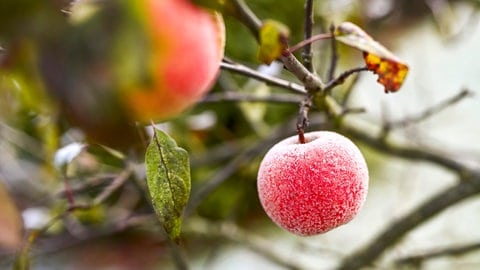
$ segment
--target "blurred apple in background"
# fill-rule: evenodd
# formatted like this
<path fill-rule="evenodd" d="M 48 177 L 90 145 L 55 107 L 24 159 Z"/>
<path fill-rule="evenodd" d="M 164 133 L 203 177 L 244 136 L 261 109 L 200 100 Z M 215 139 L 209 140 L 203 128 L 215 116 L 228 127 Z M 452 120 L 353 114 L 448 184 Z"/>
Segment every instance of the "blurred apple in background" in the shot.
<path fill-rule="evenodd" d="M 178 114 L 199 100 L 212 85 L 218 73 L 220 63 L 222 59 L 225 36 L 223 22 L 220 15 L 205 11 L 186 0 L 169 1 L 165 0 L 146 0 L 141 3 L 139 8 L 144 9 L 140 14 L 145 14 L 144 21 L 151 51 L 151 58 L 146 63 L 150 73 L 153 74 L 152 81 L 143 84 L 130 87 L 126 87 L 123 97 L 129 108 L 133 110 L 137 119 L 143 121 L 163 119 L 167 119 Z"/>
<path fill-rule="evenodd" d="M 70 123 L 82 129 L 92 141 L 112 146 L 124 146 L 141 141 L 141 130 L 135 126 L 137 122 L 144 123 L 167 120 L 178 115 L 199 100 L 212 86 L 215 81 L 223 54 L 224 40 L 225 36 L 223 22 L 219 15 L 196 6 L 187 0 L 123 0 L 119 1 L 74 1 L 65 19 L 65 26 L 61 34 L 42 42 L 41 49 L 40 67 L 46 83 L 47 89 L 57 100 Z"/>

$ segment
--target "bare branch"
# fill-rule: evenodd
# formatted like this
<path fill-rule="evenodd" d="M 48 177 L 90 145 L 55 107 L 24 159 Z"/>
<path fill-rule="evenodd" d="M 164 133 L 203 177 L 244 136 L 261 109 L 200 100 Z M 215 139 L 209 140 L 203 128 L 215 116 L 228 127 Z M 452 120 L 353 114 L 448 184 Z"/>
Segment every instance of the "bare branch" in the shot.
<path fill-rule="evenodd" d="M 306 46 L 310 46 L 311 48 L 311 43 L 320 40 L 328 39 L 332 37 L 331 34 L 326 33 L 322 33 L 311 37 L 308 39 L 303 40 L 295 45 L 288 48 L 288 50 L 291 54 L 301 48 L 305 48 Z M 304 64 L 307 69 L 309 68 Z M 310 71 L 310 70 L 308 71 L 313 72 L 315 71 Z M 302 56 L 303 58 L 303 54 L 302 52 Z"/>
<path fill-rule="evenodd" d="M 464 99 L 471 96 L 475 94 L 467 89 L 463 89 L 462 91 L 451 97 L 427 109 L 416 116 L 408 117 L 399 121 L 395 121 L 391 122 L 385 124 L 385 129 L 389 130 L 394 129 L 407 127 L 407 126 L 418 123 L 425 120 L 441 111 L 450 107 Z"/>
<path fill-rule="evenodd" d="M 241 244 L 242 246 L 247 248 L 264 257 L 272 262 L 289 269 L 306 269 L 300 265 L 275 249 L 275 244 L 261 237 L 246 231 L 233 223 L 227 222 L 216 223 L 208 221 L 204 219 L 196 218 L 189 220 L 184 229 L 184 233 L 209 238 L 219 238 L 224 239 Z"/>
<path fill-rule="evenodd" d="M 438 249 L 428 252 L 422 254 L 409 256 L 407 257 L 401 258 L 395 261 L 395 264 L 400 265 L 417 265 L 427 260 L 445 256 L 456 256 L 463 255 L 467 253 L 475 251 L 480 249 L 480 242 L 473 243 L 462 245 L 454 246 Z"/>
<path fill-rule="evenodd" d="M 304 40 L 308 40 L 312 37 L 313 29 L 314 18 L 313 9 L 313 0 L 305 0 L 305 5 L 304 28 Z M 308 71 L 313 72 L 312 57 L 312 52 L 311 43 L 307 44 L 303 47 L 302 57 L 304 66 L 305 66 Z"/>
<path fill-rule="evenodd" d="M 331 81 L 334 79 L 338 60 L 338 53 L 335 36 L 334 34 L 335 30 L 335 26 L 332 22 L 329 29 L 331 37 L 331 57 L 330 66 L 328 72 L 328 80 Z"/>
<path fill-rule="evenodd" d="M 351 137 L 362 142 L 375 149 L 381 152 L 403 158 L 411 160 L 425 161 L 445 168 L 455 173 L 460 174 L 469 171 L 474 171 L 477 169 L 470 167 L 439 149 L 437 149 L 424 145 L 422 147 L 416 146 L 408 146 L 402 145 L 393 141 L 389 141 L 381 136 L 370 135 L 367 130 L 354 126 L 353 123 L 341 125 L 340 130 Z"/>
<path fill-rule="evenodd" d="M 353 79 L 352 77 L 351 82 L 348 86 L 344 93 L 342 98 L 341 99 L 340 104 L 344 107 L 347 105 L 353 91 L 355 85 L 358 80 L 359 76 L 359 73 L 355 73 L 357 74 L 353 74 Z"/>
<path fill-rule="evenodd" d="M 261 21 L 252 11 L 245 3 L 244 0 L 232 0 L 231 3 L 232 3 L 234 8 L 235 8 L 235 14 L 237 18 L 238 19 L 244 24 L 245 24 L 252 33 L 257 40 L 259 37 L 259 30 L 262 25 Z"/>
<path fill-rule="evenodd" d="M 480 194 L 480 172 L 476 172 L 466 177 L 461 181 L 452 187 L 448 188 L 434 196 L 409 213 L 390 224 L 384 231 L 379 234 L 365 247 L 347 257 L 337 270 L 356 270 L 369 265 L 382 255 L 384 251 L 396 243 L 411 230 L 432 217 L 449 207 L 472 196 Z"/>
<path fill-rule="evenodd" d="M 273 93 L 268 96 L 261 96 L 249 93 L 244 93 L 238 92 L 228 91 L 223 93 L 215 93 L 207 95 L 202 101 L 204 103 L 227 102 L 251 102 L 274 103 L 293 104 L 297 104 L 302 101 L 302 97 L 297 95 L 287 94 L 283 94 Z"/>
<path fill-rule="evenodd" d="M 366 67 L 357 67 L 359 68 L 354 68 L 346 71 L 344 72 L 334 79 L 331 80 L 325 85 L 324 90 L 327 91 L 332 91 L 330 90 L 337 86 L 344 83 L 345 80 L 350 76 L 357 73 L 364 71 L 368 71 L 368 68 Z"/>
<path fill-rule="evenodd" d="M 93 201 L 93 205 L 98 205 L 102 203 L 108 198 L 117 190 L 125 184 L 125 183 L 129 178 L 133 172 L 133 166 L 131 165 L 127 165 L 127 166 L 110 184 L 105 188 L 103 190 L 99 195 L 97 195 Z"/>
<path fill-rule="evenodd" d="M 319 77 L 312 73 L 307 70 L 296 58 L 293 54 L 287 51 L 285 54 L 281 56 L 281 59 L 287 69 L 301 81 L 304 85 L 307 90 L 307 92 L 313 95 L 318 92 L 322 91 L 324 87 L 324 83 Z"/>
<path fill-rule="evenodd" d="M 108 174 L 96 175 L 90 178 L 84 179 L 80 182 L 75 185 L 70 186 L 70 191 L 74 193 L 79 193 L 87 190 L 88 189 L 101 185 L 116 178 L 117 174 L 110 173 Z M 54 196 L 57 197 L 67 196 L 67 192 L 70 192 L 65 188 L 56 192 Z"/>
<path fill-rule="evenodd" d="M 222 69 L 234 72 L 266 83 L 269 85 L 278 87 L 293 91 L 299 93 L 305 94 L 306 92 L 305 88 L 298 84 L 285 80 L 265 74 L 259 72 L 246 66 L 236 63 L 232 63 L 222 62 L 221 67 Z"/>
<path fill-rule="evenodd" d="M 159 229 L 160 234 L 164 240 L 168 247 L 173 261 L 176 268 L 176 269 L 181 270 L 188 270 L 189 268 L 187 260 L 183 252 L 178 244 L 173 241 L 163 227 L 164 226 L 159 226 L 160 230 Z"/>

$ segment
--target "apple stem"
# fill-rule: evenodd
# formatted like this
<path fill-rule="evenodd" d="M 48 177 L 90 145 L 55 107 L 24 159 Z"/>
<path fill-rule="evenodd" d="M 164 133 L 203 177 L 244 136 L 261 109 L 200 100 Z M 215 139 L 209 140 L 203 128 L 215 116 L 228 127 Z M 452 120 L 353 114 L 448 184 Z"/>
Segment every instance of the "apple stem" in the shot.
<path fill-rule="evenodd" d="M 302 129 L 297 129 L 297 131 L 300 145 L 301 144 L 305 144 L 306 142 L 304 134 L 304 130 Z"/>

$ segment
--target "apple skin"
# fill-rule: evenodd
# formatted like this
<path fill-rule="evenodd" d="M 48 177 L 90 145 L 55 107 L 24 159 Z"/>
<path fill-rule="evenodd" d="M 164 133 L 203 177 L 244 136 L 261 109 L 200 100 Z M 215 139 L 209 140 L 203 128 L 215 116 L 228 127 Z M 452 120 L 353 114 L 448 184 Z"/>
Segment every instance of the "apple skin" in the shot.
<path fill-rule="evenodd" d="M 212 86 L 217 77 L 224 51 L 225 35 L 224 23 L 220 15 L 201 8 L 186 0 L 144 0 L 141 7 L 144 7 L 146 32 L 151 44 L 151 54 L 149 63 L 153 81 L 149 84 L 127 89 L 124 93 L 123 98 L 128 108 L 132 110 L 136 120 L 143 122 L 154 120 L 166 120 L 179 114 L 200 100 Z"/>
<path fill-rule="evenodd" d="M 258 192 L 261 204 L 269 217 L 279 226 L 292 233 L 302 236 L 310 236 L 326 232 L 350 221 L 359 211 L 365 201 L 368 189 L 368 169 L 364 158 L 359 149 L 347 138 L 335 132 L 323 131 L 305 133 L 306 144 L 300 144 L 297 136 L 292 136 L 274 145 L 266 154 L 260 165 L 257 181 Z"/>

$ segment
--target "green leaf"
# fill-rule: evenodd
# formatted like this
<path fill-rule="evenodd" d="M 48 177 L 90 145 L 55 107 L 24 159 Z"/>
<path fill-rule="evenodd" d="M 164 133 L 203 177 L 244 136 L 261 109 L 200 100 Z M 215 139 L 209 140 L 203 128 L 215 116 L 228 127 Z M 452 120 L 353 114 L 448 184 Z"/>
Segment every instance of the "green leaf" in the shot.
<path fill-rule="evenodd" d="M 281 56 L 282 52 L 288 47 L 287 40 L 289 35 L 289 31 L 288 27 L 281 23 L 277 21 L 273 20 L 266 20 L 263 24 L 259 32 L 259 41 L 260 45 L 258 50 L 257 57 L 261 62 L 265 64 L 269 64 Z"/>
<path fill-rule="evenodd" d="M 154 135 L 146 151 L 146 168 L 147 184 L 154 209 L 162 225 L 169 236 L 173 241 L 178 241 L 180 235 L 182 219 L 181 219 L 182 213 L 188 201 L 191 187 L 189 157 L 187 152 L 183 149 L 177 146 L 176 142 L 167 134 L 157 129 L 154 129 Z"/>

